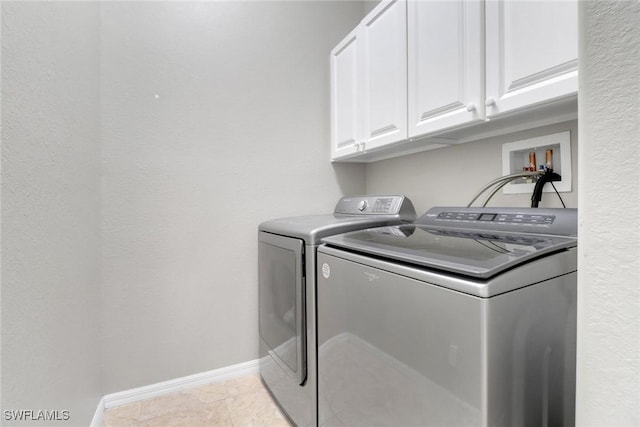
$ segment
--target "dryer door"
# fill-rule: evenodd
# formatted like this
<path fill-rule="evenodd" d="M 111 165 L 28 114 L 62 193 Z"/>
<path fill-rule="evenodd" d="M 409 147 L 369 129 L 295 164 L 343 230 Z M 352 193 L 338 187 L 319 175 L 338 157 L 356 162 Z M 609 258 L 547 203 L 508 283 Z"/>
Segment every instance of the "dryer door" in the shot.
<path fill-rule="evenodd" d="M 261 338 L 267 345 L 269 354 L 281 368 L 297 379 L 298 384 L 304 383 L 306 376 L 306 349 L 304 295 L 305 282 L 304 269 L 304 240 L 282 236 L 264 232 L 259 232 L 259 331 Z"/>

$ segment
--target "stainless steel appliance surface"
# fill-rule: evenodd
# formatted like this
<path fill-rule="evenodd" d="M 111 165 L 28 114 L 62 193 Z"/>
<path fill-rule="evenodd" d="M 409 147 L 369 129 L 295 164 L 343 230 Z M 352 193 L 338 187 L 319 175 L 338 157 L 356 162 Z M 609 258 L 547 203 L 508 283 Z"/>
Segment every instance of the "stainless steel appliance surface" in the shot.
<path fill-rule="evenodd" d="M 268 221 L 259 225 L 259 325 L 260 347 L 260 373 L 263 381 L 291 421 L 300 427 L 317 426 L 316 285 L 316 252 L 322 238 L 336 234 L 364 228 L 404 223 L 415 220 L 415 210 L 410 200 L 400 195 L 345 197 L 339 200 L 332 214 L 284 218 Z"/>
<path fill-rule="evenodd" d="M 575 209 L 465 208 L 432 208 L 413 224 L 371 228 L 325 238 L 318 250 L 317 306 L 319 426 L 571 426 L 575 424 L 575 353 L 576 337 L 577 213 Z"/>

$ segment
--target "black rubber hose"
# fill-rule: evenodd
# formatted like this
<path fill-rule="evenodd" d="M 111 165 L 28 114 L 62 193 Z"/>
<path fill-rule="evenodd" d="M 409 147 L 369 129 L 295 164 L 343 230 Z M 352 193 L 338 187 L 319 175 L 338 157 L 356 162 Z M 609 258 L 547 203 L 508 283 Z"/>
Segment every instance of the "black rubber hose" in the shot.
<path fill-rule="evenodd" d="M 534 188 L 531 199 L 531 208 L 538 208 L 539 203 L 542 198 L 542 191 L 544 186 L 547 182 L 560 181 L 561 177 L 559 174 L 549 171 L 540 176 L 537 181 Z"/>

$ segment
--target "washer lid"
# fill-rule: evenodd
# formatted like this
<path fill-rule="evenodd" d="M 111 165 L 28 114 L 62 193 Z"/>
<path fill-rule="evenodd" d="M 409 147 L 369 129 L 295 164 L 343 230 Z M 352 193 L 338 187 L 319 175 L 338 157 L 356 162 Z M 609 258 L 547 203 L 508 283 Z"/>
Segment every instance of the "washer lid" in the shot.
<path fill-rule="evenodd" d="M 412 224 L 365 229 L 327 238 L 322 240 L 329 245 L 402 262 L 482 279 L 487 279 L 516 266 L 558 251 L 577 246 L 577 239 L 572 237 L 503 232 L 439 228 Z"/>

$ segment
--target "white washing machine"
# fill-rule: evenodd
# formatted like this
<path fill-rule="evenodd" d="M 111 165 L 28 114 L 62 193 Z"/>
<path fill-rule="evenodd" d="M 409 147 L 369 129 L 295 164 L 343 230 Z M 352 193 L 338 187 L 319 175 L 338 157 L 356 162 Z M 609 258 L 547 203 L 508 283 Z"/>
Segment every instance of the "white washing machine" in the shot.
<path fill-rule="evenodd" d="M 275 219 L 259 225 L 259 303 L 260 373 L 263 381 L 291 422 L 300 427 L 317 426 L 316 321 L 316 250 L 323 237 L 364 228 L 411 222 L 416 218 L 415 210 L 410 200 L 400 195 L 345 197 L 339 200 L 332 214 Z"/>
<path fill-rule="evenodd" d="M 326 238 L 318 250 L 318 376 L 319 426 L 452 426 L 458 427 L 573 426 L 575 422 L 575 351 L 576 339 L 577 211 L 573 209 L 464 208 L 433 208 L 413 224 L 367 229 Z"/>

